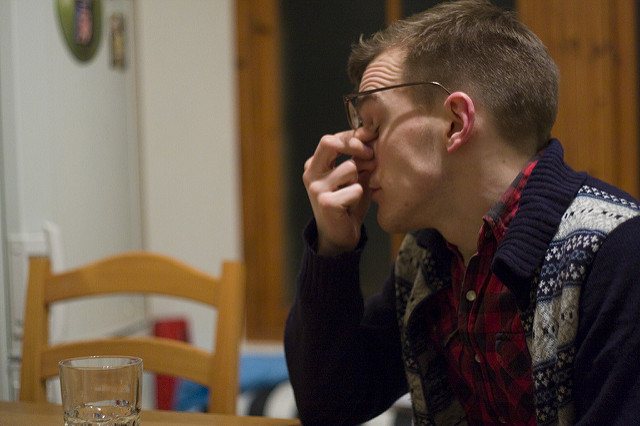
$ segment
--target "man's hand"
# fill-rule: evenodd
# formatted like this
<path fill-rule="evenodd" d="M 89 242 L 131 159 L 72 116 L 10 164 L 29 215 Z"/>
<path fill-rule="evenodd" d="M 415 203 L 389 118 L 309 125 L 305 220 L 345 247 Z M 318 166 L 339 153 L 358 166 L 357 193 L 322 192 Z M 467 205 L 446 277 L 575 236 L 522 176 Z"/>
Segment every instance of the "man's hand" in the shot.
<path fill-rule="evenodd" d="M 369 144 L 375 140 L 378 134 L 361 126 L 355 133 L 353 130 L 325 136 L 321 139 L 313 156 L 305 162 L 303 180 L 311 203 L 318 229 L 318 242 L 317 253 L 323 255 L 333 255 L 352 250 L 356 247 L 360 239 L 361 226 L 370 203 L 368 183 L 369 175 L 374 166 L 374 152 Z M 336 161 L 342 155 L 352 157 L 336 166 Z"/>

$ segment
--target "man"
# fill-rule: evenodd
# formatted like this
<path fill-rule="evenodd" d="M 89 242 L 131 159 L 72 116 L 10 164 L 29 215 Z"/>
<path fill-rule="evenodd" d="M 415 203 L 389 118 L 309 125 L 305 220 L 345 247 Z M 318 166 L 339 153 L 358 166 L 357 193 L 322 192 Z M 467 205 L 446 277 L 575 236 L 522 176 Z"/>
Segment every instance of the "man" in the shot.
<path fill-rule="evenodd" d="M 640 259 L 640 211 L 636 199 L 584 173 L 575 172 L 564 163 L 560 142 L 549 137 L 557 111 L 558 68 L 539 39 L 510 14 L 484 1 L 462 1 L 443 4 L 396 24 L 353 47 L 348 72 L 360 92 L 344 98 L 351 130 L 323 137 L 305 167 L 303 178 L 315 216 L 305 232 L 306 246 L 298 279 L 297 295 L 288 319 L 285 336 L 286 355 L 300 415 L 304 424 L 357 424 L 378 415 L 408 390 L 411 394 L 415 424 L 640 424 L 640 331 Z M 367 238 L 361 223 L 371 201 L 378 204 L 378 222 L 386 232 L 407 234 L 383 291 L 364 302 L 359 286 L 358 263 Z M 337 166 L 338 155 L 352 157 Z"/>

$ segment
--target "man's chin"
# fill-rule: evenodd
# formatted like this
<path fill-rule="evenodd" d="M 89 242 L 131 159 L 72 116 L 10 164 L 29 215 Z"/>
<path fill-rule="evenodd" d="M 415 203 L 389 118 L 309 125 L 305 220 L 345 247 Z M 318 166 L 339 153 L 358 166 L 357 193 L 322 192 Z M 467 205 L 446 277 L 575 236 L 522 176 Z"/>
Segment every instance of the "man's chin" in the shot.
<path fill-rule="evenodd" d="M 380 207 L 378 207 L 377 221 L 381 229 L 390 234 L 403 233 L 407 232 L 406 227 L 402 225 L 399 221 L 392 217 L 387 216 L 382 213 Z"/>

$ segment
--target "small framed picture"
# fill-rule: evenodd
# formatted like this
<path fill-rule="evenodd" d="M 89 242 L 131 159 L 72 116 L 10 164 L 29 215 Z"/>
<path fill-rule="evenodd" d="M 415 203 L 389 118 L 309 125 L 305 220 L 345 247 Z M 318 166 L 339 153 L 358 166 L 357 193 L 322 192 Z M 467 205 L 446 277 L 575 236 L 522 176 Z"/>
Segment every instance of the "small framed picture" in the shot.
<path fill-rule="evenodd" d="M 110 18 L 110 31 L 111 63 L 114 68 L 119 68 L 121 69 L 125 67 L 125 28 L 124 17 L 122 13 L 113 13 Z"/>

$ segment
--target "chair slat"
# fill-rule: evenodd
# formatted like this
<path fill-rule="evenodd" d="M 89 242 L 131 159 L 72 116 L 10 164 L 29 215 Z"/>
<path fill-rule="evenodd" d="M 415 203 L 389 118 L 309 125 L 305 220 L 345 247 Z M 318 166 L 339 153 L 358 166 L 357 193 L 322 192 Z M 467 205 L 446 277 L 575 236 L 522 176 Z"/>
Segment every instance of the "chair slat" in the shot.
<path fill-rule="evenodd" d="M 244 324 L 245 272 L 242 262 L 223 262 L 221 276 L 212 276 L 170 257 L 146 252 L 131 252 L 107 258 L 61 274 L 52 274 L 49 258 L 43 257 L 30 258 L 29 279 L 26 299 L 20 398 L 24 401 L 46 401 L 46 380 L 58 374 L 58 362 L 65 358 L 94 355 L 125 355 L 142 357 L 145 370 L 190 380 L 220 391 L 210 391 L 209 412 L 234 414 L 238 390 L 239 346 Z M 92 339 L 55 345 L 49 345 L 48 314 L 50 305 L 59 301 L 114 293 L 135 293 L 171 296 L 206 304 L 217 310 L 216 332 L 213 341 L 214 352 L 208 352 L 186 342 L 151 336 L 135 336 Z"/>

